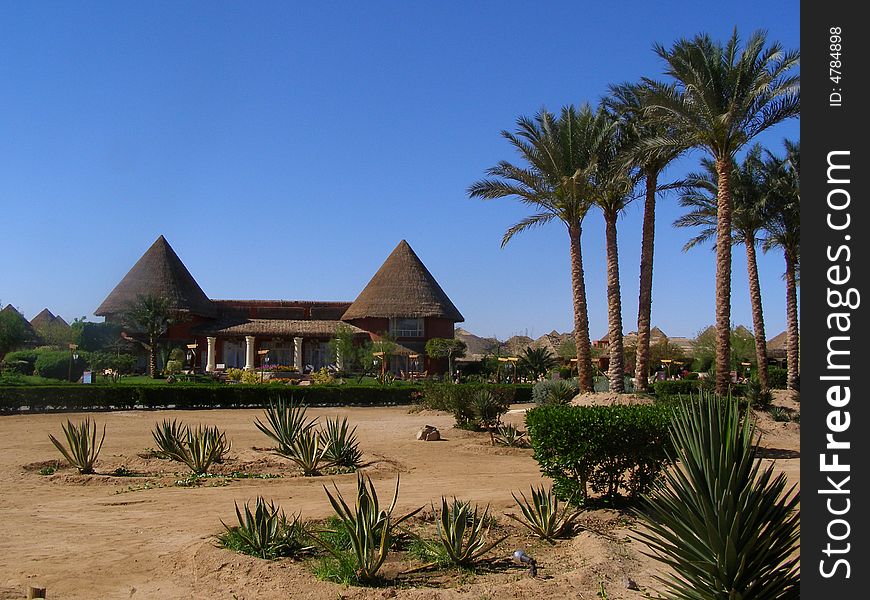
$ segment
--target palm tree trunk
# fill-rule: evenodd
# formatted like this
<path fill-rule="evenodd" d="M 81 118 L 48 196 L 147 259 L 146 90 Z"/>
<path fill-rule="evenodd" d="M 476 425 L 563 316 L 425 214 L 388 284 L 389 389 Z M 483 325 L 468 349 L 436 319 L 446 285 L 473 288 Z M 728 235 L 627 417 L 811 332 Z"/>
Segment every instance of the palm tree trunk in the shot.
<path fill-rule="evenodd" d="M 767 390 L 769 386 L 767 360 L 767 351 L 761 291 L 758 273 L 754 235 L 744 234 L 746 248 L 750 298 L 754 330 L 756 354 L 758 366 L 758 379 L 763 390 Z"/>
<path fill-rule="evenodd" d="M 624 382 L 625 372 L 624 368 L 623 337 L 621 313 L 621 297 L 619 277 L 616 213 L 612 214 L 605 214 L 606 234 L 607 286 L 609 332 L 608 336 L 610 357 L 608 375 L 611 392 L 624 393 L 625 389 Z"/>
<path fill-rule="evenodd" d="M 637 329 L 637 342 L 635 364 L 635 391 L 647 391 L 649 386 L 649 369 L 652 291 L 655 224 L 655 211 L 657 179 L 657 172 L 651 168 L 646 174 L 646 193 L 642 234 L 639 295 Z"/>
<path fill-rule="evenodd" d="M 716 394 L 727 395 L 730 385 L 730 327 L 731 257 L 731 241 L 732 211 L 730 186 L 731 164 L 730 155 L 716 159 L 716 165 L 718 184 L 717 212 L 716 256 Z"/>
<path fill-rule="evenodd" d="M 796 260 L 786 252 L 785 256 L 786 264 L 786 286 L 787 300 L 786 304 L 787 316 L 787 389 L 797 391 L 799 387 L 799 332 L 797 308 Z"/>
<path fill-rule="evenodd" d="M 156 340 L 153 336 L 149 338 L 149 366 L 148 364 L 149 371 L 149 375 L 152 379 L 157 377 L 157 368 L 156 345 Z"/>
<path fill-rule="evenodd" d="M 581 243 L 580 239 L 582 230 L 579 224 L 568 225 L 570 241 L 570 251 L 574 313 L 574 334 L 577 353 L 577 359 L 579 390 L 581 393 L 594 391 L 594 385 L 591 358 L 591 349 L 584 274 L 583 267 Z"/>

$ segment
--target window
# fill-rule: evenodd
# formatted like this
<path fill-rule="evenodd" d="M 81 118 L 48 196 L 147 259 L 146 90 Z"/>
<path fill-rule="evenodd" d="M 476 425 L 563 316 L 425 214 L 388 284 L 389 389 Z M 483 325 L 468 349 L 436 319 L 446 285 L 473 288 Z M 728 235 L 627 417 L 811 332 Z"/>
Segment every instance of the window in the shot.
<path fill-rule="evenodd" d="M 424 320 L 421 318 L 414 319 L 404 318 L 391 318 L 390 323 L 390 334 L 396 337 L 424 337 Z"/>

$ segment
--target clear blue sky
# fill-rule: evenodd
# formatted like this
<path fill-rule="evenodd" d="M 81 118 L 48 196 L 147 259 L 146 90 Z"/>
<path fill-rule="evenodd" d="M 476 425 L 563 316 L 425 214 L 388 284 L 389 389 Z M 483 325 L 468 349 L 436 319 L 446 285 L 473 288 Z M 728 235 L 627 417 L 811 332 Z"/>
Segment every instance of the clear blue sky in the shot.
<path fill-rule="evenodd" d="M 499 160 L 516 158 L 498 131 L 512 128 L 518 116 L 599 99 L 609 84 L 660 74 L 662 67 L 651 46 L 705 31 L 722 40 L 736 25 L 743 36 L 760 27 L 789 48 L 799 48 L 799 3 L 791 0 L 762 2 L 435 2 L 242 3 L 238 2 L 0 2 L 0 301 L 18 306 L 30 319 L 45 306 L 68 319 L 88 316 L 158 235 L 164 234 L 211 298 L 352 300 L 399 241 L 406 238 L 466 318 L 464 327 L 480 335 L 540 334 L 572 329 L 567 232 L 559 223 L 524 234 L 500 250 L 501 233 L 528 212 L 514 201 L 469 200 L 465 188 Z M 680 210 L 672 196 L 659 202 L 653 319 L 667 334 L 691 336 L 714 320 L 714 254 L 708 249 L 680 251 L 690 233 L 670 227 Z M 603 219 L 593 213 L 583 231 L 592 334 L 606 334 Z M 620 250 L 625 332 L 635 330 L 641 210 L 637 203 L 620 220 Z M 785 329 L 783 257 L 763 256 L 760 266 L 769 336 Z M 751 325 L 742 246 L 734 252 L 733 319 Z M 777 128 L 760 141 L 779 151 L 783 137 L 799 137 L 797 120 Z M 697 154 L 670 169 L 673 178 L 697 166 Z"/>

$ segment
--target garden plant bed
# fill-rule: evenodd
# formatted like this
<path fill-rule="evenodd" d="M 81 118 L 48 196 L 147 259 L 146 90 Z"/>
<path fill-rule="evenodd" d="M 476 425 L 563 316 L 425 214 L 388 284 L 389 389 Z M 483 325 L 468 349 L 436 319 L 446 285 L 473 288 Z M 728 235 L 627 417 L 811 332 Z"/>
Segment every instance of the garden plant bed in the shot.
<path fill-rule="evenodd" d="M 630 537 L 633 521 L 624 511 L 602 508 L 583 513 L 578 534 L 553 546 L 535 539 L 503 514 L 518 511 L 510 494 L 544 482 L 529 449 L 491 448 L 488 435 L 455 429 L 451 415 L 430 411 L 409 414 L 407 407 L 310 409 L 310 416 L 346 416 L 357 431 L 366 464 L 362 471 L 371 477 L 383 502 L 389 503 L 398 474 L 401 482 L 396 512 L 402 514 L 420 506 L 427 508 L 410 522 L 411 529 L 433 539 L 435 529 L 427 514 L 442 495 L 490 505 L 497 522 L 490 536 L 508 535 L 476 572 L 445 568 L 401 574 L 423 563 L 405 550 L 391 554 L 383 571 L 388 585 L 366 589 L 317 580 L 312 571 L 317 559 L 265 561 L 218 547 L 215 536 L 235 521 L 234 502 L 241 504 L 260 495 L 279 504 L 290 515 L 301 511 L 303 520 L 319 521 L 333 514 L 322 485 L 336 484 L 347 500 L 355 494 L 356 476 L 351 473 L 302 478 L 290 462 L 268 451 L 269 441 L 253 424 L 263 410 L 131 411 L 90 414 L 101 427 L 106 423 L 106 440 L 93 475 L 81 475 L 61 461 L 47 434 L 62 435 L 59 425 L 88 415 L 33 414 L 0 416 L 0 504 L 12 526 L 0 541 L 0 555 L 9 558 L 0 563 L 0 599 L 21 597 L 27 585 L 42 584 L 53 598 L 309 598 L 313 599 L 446 598 L 597 598 L 603 584 L 609 598 L 640 598 L 656 589 L 657 562 L 643 555 L 644 545 Z M 187 477 L 184 466 L 150 456 L 152 426 L 165 418 L 219 426 L 234 444 L 225 463 L 212 470 L 221 477 L 207 477 L 188 487 L 175 484 Z M 764 414 L 759 423 L 767 453 L 795 484 L 799 482 L 799 423 L 775 420 Z M 520 546 L 536 559 L 541 567 L 538 579 L 529 578 L 525 568 L 511 563 L 508 556 Z M 414 435 L 425 423 L 440 428 L 444 441 L 417 442 Z M 514 405 L 506 420 L 523 428 L 523 405 Z M 775 403 L 797 411 L 799 404 L 778 397 Z M 640 591 L 626 589 L 624 577 L 637 581 Z M 111 475 L 122 466 L 130 472 L 122 476 Z"/>

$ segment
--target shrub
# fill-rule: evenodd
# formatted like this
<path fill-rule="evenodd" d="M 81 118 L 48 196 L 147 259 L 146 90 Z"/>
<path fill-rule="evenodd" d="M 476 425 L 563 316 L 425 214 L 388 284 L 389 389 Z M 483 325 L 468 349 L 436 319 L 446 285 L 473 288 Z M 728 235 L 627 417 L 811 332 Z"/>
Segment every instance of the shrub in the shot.
<path fill-rule="evenodd" d="M 245 372 L 243 369 L 234 368 L 230 368 L 225 371 L 228 380 L 233 381 L 241 381 L 242 377 Z"/>
<path fill-rule="evenodd" d="M 248 371 L 244 370 L 241 372 L 240 379 L 241 383 L 246 384 L 257 384 L 261 382 L 262 373 L 255 371 Z"/>
<path fill-rule="evenodd" d="M 328 489 L 324 488 L 331 504 L 345 529 L 349 535 L 352 554 L 356 567 L 355 572 L 357 580 L 363 583 L 373 582 L 387 557 L 394 538 L 394 529 L 404 521 L 420 511 L 422 507 L 395 520 L 392 514 L 398 498 L 399 482 L 398 476 L 393 500 L 388 509 L 381 509 L 376 491 L 369 477 L 357 474 L 358 490 L 355 507 L 351 510 L 336 486 L 334 496 Z M 340 548 L 336 547 L 321 536 L 313 536 L 316 541 L 339 561 L 346 560 L 347 553 Z"/>
<path fill-rule="evenodd" d="M 574 397 L 579 393 L 579 386 L 576 379 L 569 380 L 546 380 L 536 383 L 532 390 L 532 399 L 537 405 L 560 404 L 562 405 L 569 404 Z"/>
<path fill-rule="evenodd" d="M 311 379 L 312 383 L 318 385 L 325 385 L 332 384 L 336 381 L 334 378 L 324 366 L 318 371 L 311 373 Z"/>
<path fill-rule="evenodd" d="M 321 474 L 321 469 L 336 464 L 325 457 L 327 447 L 322 443 L 320 433 L 312 429 L 306 429 L 298 434 L 287 450 L 277 449 L 276 453 L 290 460 L 301 468 L 304 476 L 317 476 Z"/>
<path fill-rule="evenodd" d="M 568 503 L 559 511 L 559 500 L 552 488 L 548 490 L 541 486 L 536 490 L 533 486 L 530 490 L 532 499 L 530 502 L 521 491 L 522 501 L 512 492 L 513 498 L 521 510 L 523 519 L 511 514 L 506 515 L 529 529 L 534 535 L 551 543 L 555 544 L 555 539 L 569 535 L 574 530 L 574 522 L 581 512 L 569 509 Z"/>
<path fill-rule="evenodd" d="M 499 426 L 494 437 L 494 442 L 499 445 L 510 447 L 523 447 L 527 445 L 527 442 L 525 438 L 525 432 L 521 431 L 512 424 Z"/>
<path fill-rule="evenodd" d="M 66 426 L 62 426 L 67 441 L 68 449 L 52 435 L 48 435 L 51 441 L 69 463 L 78 469 L 80 474 L 89 474 L 94 472 L 93 468 L 105 438 L 105 424 L 103 430 L 102 437 L 98 445 L 96 441 L 97 433 L 97 424 L 87 418 L 76 426 L 69 420 Z"/>
<path fill-rule="evenodd" d="M 447 501 L 442 495 L 442 504 L 439 517 L 436 521 L 438 537 L 451 563 L 458 566 L 470 567 L 485 554 L 504 540 L 506 536 L 487 544 L 485 525 L 488 521 L 489 505 L 485 508 L 482 515 L 478 516 L 479 508 L 475 504 L 472 511 L 471 503 L 454 501 L 450 506 Z M 435 510 L 433 505 L 433 514 Z"/>
<path fill-rule="evenodd" d="M 221 545 L 226 548 L 265 559 L 272 559 L 284 556 L 295 556 L 305 549 L 303 542 L 306 534 L 297 514 L 289 521 L 280 508 L 258 496 L 252 513 L 247 501 L 241 511 L 235 502 L 238 525 L 230 527 L 221 521 L 226 530 L 218 539 Z"/>
<path fill-rule="evenodd" d="M 16 373 L 29 376 L 34 374 L 36 360 L 40 354 L 34 350 L 21 350 L 7 353 L 3 359 L 2 364 L 2 371 Z"/>
<path fill-rule="evenodd" d="M 799 495 L 794 486 L 788 489 L 785 474 L 775 475 L 773 464 L 763 469 L 754 441 L 754 422 L 740 410 L 736 401 L 704 394 L 696 401 L 683 403 L 678 410 L 670 431 L 673 451 L 668 454 L 677 467 L 667 472 L 637 512 L 649 530 L 635 533 L 672 572 L 663 582 L 674 597 L 699 599 L 740 598 L 797 598 L 799 594 L 799 557 L 794 556 L 799 543 Z"/>
<path fill-rule="evenodd" d="M 226 444 L 225 436 L 216 427 L 212 428 L 199 425 L 194 429 L 177 423 L 164 420 L 162 424 L 156 426 L 152 434 L 161 451 L 166 457 L 184 464 L 196 475 L 205 475 L 213 462 L 217 462 Z"/>
<path fill-rule="evenodd" d="M 755 377 L 748 382 L 745 387 L 745 397 L 751 407 L 758 410 L 767 410 L 773 402 L 773 396 L 771 391 L 762 389 L 761 383 Z"/>
<path fill-rule="evenodd" d="M 787 389 L 787 369 L 774 366 L 769 366 L 768 371 L 768 381 L 771 389 Z"/>
<path fill-rule="evenodd" d="M 423 403 L 427 408 L 451 412 L 455 418 L 457 427 L 479 430 L 493 427 L 499 422 L 501 415 L 506 413 L 513 399 L 515 391 L 512 386 L 469 384 L 454 384 L 450 383 L 436 384 L 429 383 L 424 386 Z"/>
<path fill-rule="evenodd" d="M 657 396 L 688 396 L 692 394 L 697 393 L 701 385 L 701 380 L 681 379 L 683 380 L 676 380 L 654 381 L 651 386 L 653 393 Z"/>
<path fill-rule="evenodd" d="M 542 406 L 531 409 L 526 415 L 526 422 L 535 457 L 543 473 L 554 480 L 554 491 L 563 499 L 580 504 L 588 499 L 589 488 L 607 498 L 619 497 L 624 492 L 632 498 L 648 490 L 653 481 L 665 465 L 670 411 L 667 407 L 658 405 L 623 405 L 592 407 L 562 406 Z"/>
<path fill-rule="evenodd" d="M 346 418 L 338 419 L 327 418 L 325 428 L 319 432 L 325 449 L 324 454 L 325 459 L 340 467 L 357 468 L 362 463 L 362 453 L 359 448 L 359 443 L 355 435 L 356 427 L 350 429 Z"/>
<path fill-rule="evenodd" d="M 174 375 L 180 373 L 183 369 L 183 362 L 176 360 L 170 360 L 166 362 L 165 371 L 166 375 Z"/>
<path fill-rule="evenodd" d="M 34 374 L 46 378 L 77 381 L 82 375 L 86 367 L 86 362 L 84 356 L 80 355 L 77 359 L 73 359 L 69 351 L 40 350 L 34 365 Z"/>
<path fill-rule="evenodd" d="M 294 403 L 292 397 L 288 403 L 283 397 L 279 397 L 276 403 L 270 402 L 268 407 L 264 412 L 266 419 L 266 423 L 261 422 L 259 418 L 255 419 L 255 424 L 258 429 L 278 443 L 278 453 L 290 453 L 293 444 L 299 435 L 314 427 L 317 419 L 307 419 L 305 415 L 308 406 Z"/>

